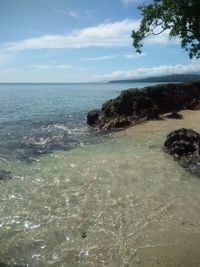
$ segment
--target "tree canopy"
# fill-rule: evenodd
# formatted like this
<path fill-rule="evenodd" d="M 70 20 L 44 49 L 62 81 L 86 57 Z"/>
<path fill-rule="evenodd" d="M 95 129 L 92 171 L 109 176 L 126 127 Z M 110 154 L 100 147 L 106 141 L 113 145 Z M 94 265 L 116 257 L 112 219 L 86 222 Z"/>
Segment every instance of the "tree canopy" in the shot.
<path fill-rule="evenodd" d="M 194 57 L 200 58 L 200 0 L 153 0 L 152 4 L 144 4 L 138 7 L 142 13 L 142 18 L 138 32 L 133 30 L 132 35 L 133 41 L 133 45 L 138 53 L 142 52 L 143 43 L 144 39 L 150 35 L 157 35 L 167 30 L 169 31 L 169 37 L 179 37 L 181 41 L 181 47 L 186 50 L 189 54 L 190 59 Z"/>

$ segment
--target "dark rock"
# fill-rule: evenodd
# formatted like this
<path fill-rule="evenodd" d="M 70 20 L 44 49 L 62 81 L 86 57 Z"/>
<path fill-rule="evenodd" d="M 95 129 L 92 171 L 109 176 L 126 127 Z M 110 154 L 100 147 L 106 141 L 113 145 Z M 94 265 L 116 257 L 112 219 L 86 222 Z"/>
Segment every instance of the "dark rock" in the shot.
<path fill-rule="evenodd" d="M 6 180 L 11 179 L 11 172 L 10 171 L 0 170 L 0 180 Z"/>
<path fill-rule="evenodd" d="M 167 140 L 165 141 L 164 145 L 167 150 L 167 152 L 171 154 L 185 167 L 196 169 L 200 169 L 200 134 L 190 129 L 187 129 L 183 128 L 172 132 L 167 136 Z"/>
<path fill-rule="evenodd" d="M 109 130 L 114 128 L 118 129 L 116 128 L 123 128 L 129 126 L 132 122 L 130 118 L 123 116 L 117 116 L 119 117 L 115 117 L 107 122 L 105 121 L 104 120 L 104 125 L 100 128 L 103 128 L 107 130 Z"/>
<path fill-rule="evenodd" d="M 88 124 L 97 126 L 101 129 L 111 129 L 123 127 L 142 122 L 146 120 L 159 118 L 160 115 L 171 112 L 176 112 L 183 109 L 200 109 L 200 81 L 195 83 L 181 84 L 162 84 L 154 86 L 150 86 L 142 89 L 129 89 L 125 91 L 121 92 L 119 96 L 114 99 L 108 101 L 103 104 L 101 111 L 93 111 L 88 113 Z"/>
<path fill-rule="evenodd" d="M 97 123 L 98 123 L 100 112 L 99 110 L 93 110 L 89 112 L 88 111 L 87 118 L 87 124 L 92 125 L 96 124 Z"/>
<path fill-rule="evenodd" d="M 180 114 L 176 112 L 173 112 L 171 113 L 165 117 L 172 119 L 183 119 L 183 116 Z"/>
<path fill-rule="evenodd" d="M 188 103 L 187 108 L 191 110 L 200 110 L 200 99 L 193 99 L 192 101 Z"/>
<path fill-rule="evenodd" d="M 83 239 L 87 237 L 86 233 L 85 231 L 82 235 L 82 237 Z"/>

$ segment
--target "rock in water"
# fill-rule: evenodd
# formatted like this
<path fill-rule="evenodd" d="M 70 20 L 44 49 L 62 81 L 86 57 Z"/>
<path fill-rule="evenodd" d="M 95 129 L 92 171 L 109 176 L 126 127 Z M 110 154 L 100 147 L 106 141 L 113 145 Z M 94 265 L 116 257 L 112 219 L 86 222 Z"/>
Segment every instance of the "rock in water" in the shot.
<path fill-rule="evenodd" d="M 195 83 L 171 84 L 163 84 L 152 86 L 147 87 L 142 89 L 129 89 L 125 91 L 121 92 L 119 96 L 104 103 L 100 111 L 93 111 L 89 112 L 87 117 L 87 121 L 89 125 L 94 125 L 103 130 L 119 128 L 127 126 L 131 124 L 136 124 L 144 121 L 150 119 L 157 119 L 159 115 L 171 112 L 176 112 L 180 110 L 187 109 L 200 109 L 200 81 Z"/>
<path fill-rule="evenodd" d="M 93 110 L 89 112 L 88 111 L 87 118 L 87 124 L 89 125 L 93 125 L 98 123 L 100 112 L 99 110 Z"/>
<path fill-rule="evenodd" d="M 182 128 L 172 132 L 167 136 L 167 140 L 165 141 L 164 145 L 168 152 L 174 156 L 184 167 L 186 167 L 194 169 L 200 169 L 200 134 L 190 129 L 188 129 Z"/>
<path fill-rule="evenodd" d="M 11 179 L 11 172 L 10 171 L 0 170 L 0 180 L 6 180 Z"/>
<path fill-rule="evenodd" d="M 86 233 L 85 231 L 82 235 L 82 237 L 83 239 L 87 237 Z"/>

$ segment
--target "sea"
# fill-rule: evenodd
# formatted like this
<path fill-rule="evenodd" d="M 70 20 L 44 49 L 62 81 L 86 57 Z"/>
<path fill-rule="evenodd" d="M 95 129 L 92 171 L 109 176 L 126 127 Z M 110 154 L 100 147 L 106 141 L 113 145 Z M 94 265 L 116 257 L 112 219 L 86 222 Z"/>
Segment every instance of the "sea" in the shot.
<path fill-rule="evenodd" d="M 123 267 L 140 266 L 144 267 L 159 266 L 200 266 L 200 182 L 198 173 L 183 169 L 174 159 L 163 150 L 163 144 L 170 130 L 187 127 L 200 131 L 200 120 L 198 111 L 185 112 L 183 120 L 151 121 L 120 132 L 112 133 L 101 132 L 88 126 L 86 122 L 87 112 L 93 109 L 100 109 L 104 102 L 119 95 L 121 91 L 130 88 L 141 88 L 152 84 L 107 83 L 91 84 L 0 84 L 0 179 L 0 249 L 0 266 L 7 267 Z"/>

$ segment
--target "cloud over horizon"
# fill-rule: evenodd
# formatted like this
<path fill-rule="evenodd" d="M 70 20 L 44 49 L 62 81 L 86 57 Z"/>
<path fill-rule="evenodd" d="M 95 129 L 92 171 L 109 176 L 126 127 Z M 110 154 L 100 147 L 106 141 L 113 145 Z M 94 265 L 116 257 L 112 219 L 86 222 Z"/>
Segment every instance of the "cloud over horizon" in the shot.
<path fill-rule="evenodd" d="M 94 76 L 94 80 L 99 81 L 104 81 L 116 79 L 120 79 L 139 78 L 157 76 L 164 75 L 177 74 L 181 74 L 195 72 L 200 72 L 200 61 L 191 61 L 191 63 L 187 65 L 182 64 L 172 65 L 164 65 L 156 67 L 148 68 L 137 68 L 130 70 L 126 71 L 122 70 L 118 70 L 111 73 L 107 74 L 98 75 Z"/>
<path fill-rule="evenodd" d="M 103 75 L 114 75 L 115 71 L 119 72 L 129 70 L 136 68 L 144 68 L 179 64 L 186 65 L 189 61 L 187 52 L 182 52 L 179 38 L 169 39 L 168 30 L 156 36 L 150 36 L 144 40 L 144 49 L 141 55 L 136 53 L 132 45 L 131 30 L 138 30 L 141 22 L 142 16 L 137 7 L 142 3 L 149 3 L 149 0 L 123 0 L 111 1 L 103 0 L 96 2 L 91 0 L 83 1 L 64 1 L 44 0 L 49 3 L 46 5 L 41 1 L 37 3 L 33 0 L 29 0 L 30 3 L 25 4 L 24 0 L 18 0 L 18 4 L 11 0 L 4 2 L 0 9 L 1 19 L 3 27 L 0 28 L 1 35 L 0 46 L 0 64 L 1 74 L 0 81 L 26 81 L 35 82 L 40 81 L 49 82 L 47 81 L 86 82 L 91 81 L 96 74 Z"/>

